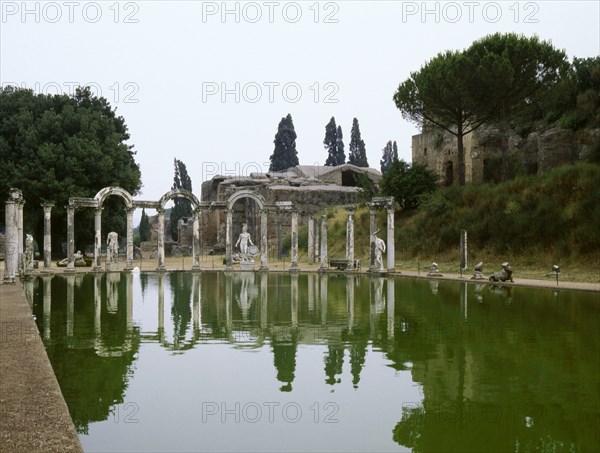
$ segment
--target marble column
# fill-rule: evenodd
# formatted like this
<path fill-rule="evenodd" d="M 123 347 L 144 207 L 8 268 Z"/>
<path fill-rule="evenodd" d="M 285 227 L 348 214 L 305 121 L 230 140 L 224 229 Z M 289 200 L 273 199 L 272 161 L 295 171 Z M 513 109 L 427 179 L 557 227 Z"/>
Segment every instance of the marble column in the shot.
<path fill-rule="evenodd" d="M 158 264 L 157 271 L 164 271 L 165 269 L 164 261 L 165 257 L 164 242 L 164 209 L 157 209 L 158 215 L 158 229 L 157 248 Z"/>
<path fill-rule="evenodd" d="M 348 210 L 347 226 L 346 237 L 346 260 L 348 261 L 349 265 L 348 269 L 354 269 L 354 210 Z"/>
<path fill-rule="evenodd" d="M 44 213 L 44 230 L 43 251 L 44 271 L 49 271 L 51 267 L 51 211 L 54 205 L 53 203 L 41 203 Z"/>
<path fill-rule="evenodd" d="M 315 263 L 320 262 L 320 230 L 317 218 L 313 218 L 314 232 L 314 241 L 313 245 L 314 255 L 313 262 Z"/>
<path fill-rule="evenodd" d="M 387 277 L 387 336 L 389 340 L 393 339 L 394 335 L 394 331 L 395 325 L 394 321 L 395 311 L 395 293 L 394 278 Z"/>
<path fill-rule="evenodd" d="M 70 272 L 75 270 L 75 266 L 74 257 L 75 253 L 74 234 L 74 218 L 75 208 L 71 206 L 67 206 L 67 267 L 66 271 Z"/>
<path fill-rule="evenodd" d="M 5 266 L 3 279 L 4 283 L 14 283 L 16 277 L 18 265 L 18 216 L 17 199 L 20 195 L 20 191 L 17 192 L 11 192 L 11 199 L 7 200 L 5 206 L 5 223 L 6 227 L 5 250 Z"/>
<path fill-rule="evenodd" d="M 298 212 L 294 209 L 291 214 L 291 262 L 290 271 L 293 272 L 298 270 Z"/>
<path fill-rule="evenodd" d="M 314 219 L 311 215 L 308 220 L 308 254 L 309 262 L 314 262 L 315 256 L 315 228 Z"/>
<path fill-rule="evenodd" d="M 126 263 L 125 270 L 129 270 L 133 269 L 134 246 L 133 241 L 133 220 L 134 208 L 128 208 L 126 214 Z"/>
<path fill-rule="evenodd" d="M 232 226 L 233 220 L 233 209 L 227 209 L 226 216 L 226 269 L 231 270 L 232 268 L 232 254 L 233 242 L 232 244 L 233 236 Z"/>
<path fill-rule="evenodd" d="M 394 221 L 394 208 L 387 209 L 387 268 L 388 272 L 395 272 L 395 241 L 394 228 L 395 230 Z"/>
<path fill-rule="evenodd" d="M 95 231 L 94 254 L 94 262 L 93 271 L 101 271 L 101 255 L 102 257 L 101 248 L 102 244 L 101 227 L 101 215 L 103 208 L 100 207 L 95 209 Z"/>
<path fill-rule="evenodd" d="M 18 216 L 18 247 L 19 265 L 19 269 L 21 266 L 21 262 L 23 255 L 24 250 L 23 233 L 23 210 L 25 201 L 21 198 L 17 204 Z"/>
<path fill-rule="evenodd" d="M 375 242 L 376 222 L 376 211 L 373 207 L 370 210 L 370 254 L 369 271 L 373 272 L 375 269 Z"/>
<path fill-rule="evenodd" d="M 200 271 L 200 221 L 201 211 L 196 209 L 193 214 L 193 225 L 192 232 L 193 230 L 192 247 L 192 271 Z"/>
<path fill-rule="evenodd" d="M 325 271 L 328 266 L 327 259 L 328 261 L 327 246 L 327 219 L 326 215 L 322 215 L 321 220 L 321 235 L 320 258 L 320 270 Z"/>
<path fill-rule="evenodd" d="M 47 275 L 43 277 L 42 276 L 43 286 L 43 334 L 44 340 L 49 340 L 51 335 L 51 283 L 52 277 Z"/>
<path fill-rule="evenodd" d="M 260 247 L 261 255 L 261 263 L 260 270 L 264 271 L 268 270 L 268 247 L 267 224 L 268 221 L 267 216 L 267 211 L 263 209 L 260 213 L 261 219 L 261 243 Z"/>

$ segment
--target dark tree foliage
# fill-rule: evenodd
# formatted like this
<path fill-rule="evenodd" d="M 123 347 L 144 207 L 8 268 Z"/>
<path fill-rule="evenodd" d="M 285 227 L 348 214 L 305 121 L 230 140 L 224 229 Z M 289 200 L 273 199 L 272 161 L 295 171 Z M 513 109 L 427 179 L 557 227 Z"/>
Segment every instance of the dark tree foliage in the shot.
<path fill-rule="evenodd" d="M 151 240 L 151 228 L 149 218 L 145 212 L 145 209 L 143 209 L 139 226 L 140 241 L 144 242 Z"/>
<path fill-rule="evenodd" d="M 398 160 L 398 154 L 396 141 L 392 142 L 393 141 L 388 141 L 386 145 L 382 151 L 382 158 L 380 161 L 380 166 L 382 174 L 386 174 L 389 169 L 394 161 Z"/>
<path fill-rule="evenodd" d="M 174 199 L 174 206 L 171 211 L 170 219 L 171 231 L 171 235 L 174 241 L 178 241 L 178 223 L 179 219 L 192 216 L 192 207 L 190 201 L 184 198 L 178 197 Z M 174 161 L 174 182 L 171 189 L 184 189 L 192 192 L 192 181 L 188 174 L 186 166 L 183 162 L 175 158 Z"/>
<path fill-rule="evenodd" d="M 295 166 L 299 165 L 298 154 L 296 148 L 296 141 L 297 135 L 295 131 L 291 114 L 288 114 L 286 117 L 282 118 L 278 126 L 278 130 L 275 136 L 274 143 L 274 151 L 270 158 L 270 166 L 269 171 L 282 171 Z"/>
<path fill-rule="evenodd" d="M 346 159 L 345 152 L 345 146 L 343 142 L 343 134 L 341 126 L 338 125 L 337 130 L 337 150 L 338 154 L 340 157 L 340 162 L 341 164 L 345 163 Z"/>
<path fill-rule="evenodd" d="M 342 134 L 341 127 L 336 126 L 335 118 L 331 117 L 330 122 L 326 125 L 325 130 L 324 146 L 328 153 L 327 160 L 326 158 L 325 166 L 336 166 L 345 163 L 345 158 L 344 147 L 341 134 Z"/>
<path fill-rule="evenodd" d="M 0 196 L 6 196 L 10 187 L 22 189 L 26 203 L 24 209 L 24 228 L 26 233 L 31 233 L 38 242 L 43 236 L 43 217 L 40 202 L 53 202 L 52 219 L 53 251 L 62 255 L 62 245 L 66 239 L 66 206 L 70 197 L 92 197 L 101 189 L 108 186 L 118 186 L 135 195 L 141 187 L 141 175 L 139 167 L 134 158 L 133 146 L 126 143 L 130 137 L 123 117 L 117 115 L 106 99 L 93 96 L 89 88 L 78 88 L 74 95 L 55 95 L 35 94 L 32 90 L 10 87 L 0 88 Z M 115 231 L 124 236 L 126 215 L 123 203 L 119 197 L 109 197 L 104 205 L 102 231 Z M 75 247 L 79 249 L 93 242 L 93 209 L 76 210 Z"/>
<path fill-rule="evenodd" d="M 351 132 L 351 138 L 349 146 L 349 163 L 361 167 L 369 167 L 368 160 L 367 160 L 365 144 L 361 137 L 359 125 L 357 118 L 354 117 Z"/>
<path fill-rule="evenodd" d="M 386 196 L 392 196 L 402 209 L 415 209 L 419 204 L 419 199 L 421 195 L 435 191 L 438 186 L 438 177 L 436 173 L 425 166 L 420 164 L 410 164 L 402 160 L 395 160 L 383 177 L 380 184 L 381 192 Z"/>
<path fill-rule="evenodd" d="M 506 124 L 534 106 L 550 92 L 567 72 L 568 66 L 565 53 L 554 48 L 549 42 L 541 41 L 536 37 L 529 38 L 513 34 L 501 34 L 497 33 L 476 41 L 465 51 L 447 51 L 437 55 L 400 85 L 394 96 L 394 101 L 405 119 L 415 122 L 425 129 L 430 126 L 440 127 L 457 137 L 457 152 L 459 184 L 465 185 L 465 162 L 463 137 L 483 124 L 496 122 Z"/>

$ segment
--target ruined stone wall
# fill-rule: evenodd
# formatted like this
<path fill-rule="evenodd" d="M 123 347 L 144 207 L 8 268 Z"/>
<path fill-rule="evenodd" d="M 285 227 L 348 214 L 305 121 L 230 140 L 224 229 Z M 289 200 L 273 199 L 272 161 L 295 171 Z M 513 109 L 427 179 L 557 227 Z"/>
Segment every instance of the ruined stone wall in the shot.
<path fill-rule="evenodd" d="M 544 173 L 557 166 L 578 161 L 588 155 L 595 144 L 600 143 L 600 129 L 584 129 L 577 131 L 555 127 L 532 132 L 524 138 L 511 131 L 505 131 L 495 127 L 483 126 L 474 132 L 463 137 L 465 157 L 466 183 L 481 183 L 492 179 L 503 156 L 509 161 L 511 173 L 528 174 Z M 458 184 L 457 142 L 455 135 L 437 130 L 412 136 L 412 162 L 424 164 L 438 173 L 442 185 Z"/>
<path fill-rule="evenodd" d="M 203 201 L 225 201 L 237 191 L 248 189 L 260 194 L 269 205 L 278 202 L 292 202 L 299 214 L 298 219 L 299 227 L 307 225 L 310 216 L 319 216 L 326 207 L 358 204 L 360 200 L 360 190 L 355 187 L 344 187 L 330 184 L 298 185 L 293 181 L 282 179 L 274 181 L 238 178 L 238 179 L 223 180 L 216 186 L 209 181 L 202 184 Z M 258 245 L 260 234 L 260 215 L 258 205 L 251 198 L 243 198 L 234 204 L 233 215 L 233 234 L 234 244 L 241 231 L 242 224 L 247 223 L 249 232 L 253 241 Z M 201 241 L 203 251 L 216 247 L 219 251 L 224 249 L 226 221 L 224 210 L 210 210 L 203 213 L 201 227 Z M 291 228 L 291 212 L 269 212 L 268 217 L 268 240 L 271 253 L 275 252 L 290 232 Z"/>

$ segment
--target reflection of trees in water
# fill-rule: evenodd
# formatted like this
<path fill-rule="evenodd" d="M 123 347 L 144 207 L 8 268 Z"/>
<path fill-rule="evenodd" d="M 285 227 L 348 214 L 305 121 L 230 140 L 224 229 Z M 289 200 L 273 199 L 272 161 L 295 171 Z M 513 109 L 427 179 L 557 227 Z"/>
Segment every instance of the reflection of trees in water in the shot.
<path fill-rule="evenodd" d="M 353 377 L 352 381 L 354 388 L 358 388 L 358 384 L 360 381 L 360 376 L 365 363 L 366 355 L 367 351 L 368 339 L 363 338 L 349 345 L 350 354 L 351 373 Z"/>
<path fill-rule="evenodd" d="M 336 375 L 341 375 L 343 366 L 345 349 L 343 344 L 328 344 L 328 351 L 324 358 L 326 379 L 325 382 L 330 385 L 341 383 L 341 378 L 337 378 Z"/>
<path fill-rule="evenodd" d="M 283 392 L 292 392 L 292 386 L 295 376 L 296 363 L 297 343 L 297 333 L 293 329 L 288 336 L 291 338 L 284 338 L 280 339 L 275 335 L 274 335 L 271 343 L 274 357 L 274 365 L 277 371 L 277 379 L 284 384 L 279 388 Z"/>
<path fill-rule="evenodd" d="M 598 306 L 586 295 L 564 292 L 558 305 L 549 291 L 496 287 L 467 287 L 468 319 L 463 319 L 460 312 L 461 295 L 458 286 L 440 281 L 438 291 L 439 304 L 426 302 L 427 288 L 417 282 L 405 281 L 401 292 L 397 292 L 396 308 L 400 307 L 401 328 L 396 331 L 394 342 L 384 349 L 396 369 L 401 369 L 407 361 L 412 363 L 411 372 L 413 381 L 422 383 L 423 401 L 406 404 L 400 420 L 393 430 L 393 440 L 417 452 L 436 451 L 480 451 L 492 448 L 498 451 L 593 451 L 599 445 L 600 407 L 600 390 L 598 386 L 599 353 L 600 349 L 597 327 L 600 315 Z"/>
<path fill-rule="evenodd" d="M 398 408 L 398 422 L 391 433 L 395 442 L 418 451 L 479 451 L 492 448 L 502 451 L 522 451 L 593 451 L 600 442 L 595 428 L 600 424 L 600 390 L 598 386 L 600 339 L 597 332 L 600 310 L 593 295 L 514 288 L 510 291 L 469 285 L 465 296 L 454 283 L 440 281 L 435 296 L 426 281 L 396 280 L 395 287 L 394 335 L 389 335 L 386 311 L 372 310 L 369 278 L 356 279 L 351 327 L 346 296 L 347 278 L 329 278 L 327 307 L 315 302 L 312 312 L 307 301 L 308 276 L 298 276 L 298 328 L 291 327 L 290 280 L 281 275 L 269 276 L 269 304 L 264 306 L 265 322 L 261 323 L 261 302 L 254 306 L 241 328 L 256 335 L 256 348 L 270 339 L 276 376 L 283 392 L 293 391 L 299 343 L 327 345 L 324 364 L 325 385 L 348 384 L 340 382 L 344 360 L 349 360 L 353 386 L 358 387 L 369 344 L 386 356 L 394 370 L 410 370 L 413 382 L 422 385 L 423 398 Z M 99 357 L 90 345 L 94 340 L 94 316 L 93 277 L 85 277 L 76 289 L 73 337 L 65 338 L 67 312 L 65 279 L 52 279 L 51 337 L 46 347 L 78 431 L 85 432 L 89 423 L 106 419 L 113 404 L 121 404 L 141 338 L 137 326 L 128 330 L 125 303 L 125 280 L 118 282 L 118 306 L 113 315 L 106 308 L 107 285 L 102 281 L 102 344 L 113 351 L 130 340 L 132 347 L 119 357 Z M 192 349 L 199 341 L 219 339 L 235 343 L 226 321 L 224 279 L 220 274 L 202 275 L 202 333 L 185 343 L 191 325 L 193 285 L 189 274 L 170 274 L 170 285 L 173 292 L 172 317 L 175 343 L 182 349 Z M 34 309 L 38 324 L 44 319 L 41 300 L 42 292 L 36 290 Z M 234 323 L 244 317 L 241 306 L 233 311 Z M 321 285 L 316 282 L 313 296 L 318 302 Z M 248 294 L 258 290 L 255 284 L 247 286 Z M 235 286 L 231 297 L 240 294 L 241 286 Z M 245 336 L 240 340 L 246 345 L 254 340 Z M 326 324 L 322 324 L 322 309 L 326 309 Z M 148 285 L 147 275 L 141 274 L 140 279 Z M 468 310 L 462 310 L 461 300 L 465 300 Z M 388 299 L 385 287 L 381 299 Z"/>
<path fill-rule="evenodd" d="M 121 278 L 114 283 L 117 299 L 117 305 L 109 310 L 107 298 L 107 286 L 102 284 L 100 337 L 96 337 L 94 326 L 95 310 L 94 295 L 94 275 L 85 275 L 80 285 L 75 286 L 75 310 L 72 337 L 65 336 L 65 326 L 67 322 L 67 314 L 66 279 L 54 277 L 52 283 L 51 331 L 49 340 L 45 342 L 46 350 L 65 399 L 72 419 L 78 433 L 87 434 L 89 423 L 106 420 L 110 415 L 111 408 L 124 403 L 124 397 L 133 369 L 132 365 L 139 350 L 140 340 L 140 332 L 138 326 L 128 326 L 127 317 L 127 304 L 126 277 Z M 41 312 L 43 308 L 42 295 L 40 291 L 36 296 L 34 310 L 40 330 L 43 319 Z M 101 345 L 102 350 L 97 351 L 95 345 Z"/>

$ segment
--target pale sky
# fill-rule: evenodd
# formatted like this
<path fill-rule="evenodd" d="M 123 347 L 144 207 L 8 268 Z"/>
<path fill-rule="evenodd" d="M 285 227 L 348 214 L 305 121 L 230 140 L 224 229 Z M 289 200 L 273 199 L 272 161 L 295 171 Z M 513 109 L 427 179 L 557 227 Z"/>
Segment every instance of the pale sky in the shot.
<path fill-rule="evenodd" d="M 600 1 L 564 1 L 504 2 L 310 1 L 222 2 L 178 1 L 90 2 L 84 1 L 28 2 L 1 0 L 0 5 L 0 84 L 16 84 L 44 93 L 73 92 L 76 85 L 89 85 L 108 100 L 126 120 L 142 173 L 143 187 L 139 199 L 157 199 L 170 189 L 173 179 L 173 160 L 176 156 L 186 164 L 198 196 L 201 182 L 217 174 L 236 174 L 267 170 L 279 119 L 291 112 L 295 124 L 300 164 L 325 163 L 323 143 L 325 126 L 332 115 L 342 127 L 347 154 L 353 117 L 358 118 L 370 165 L 378 170 L 382 149 L 388 140 L 397 140 L 401 159 L 411 160 L 411 137 L 419 130 L 403 119 L 391 99 L 398 85 L 439 51 L 467 48 L 473 41 L 493 32 L 515 32 L 548 40 L 572 57 L 591 57 L 600 54 Z"/>

